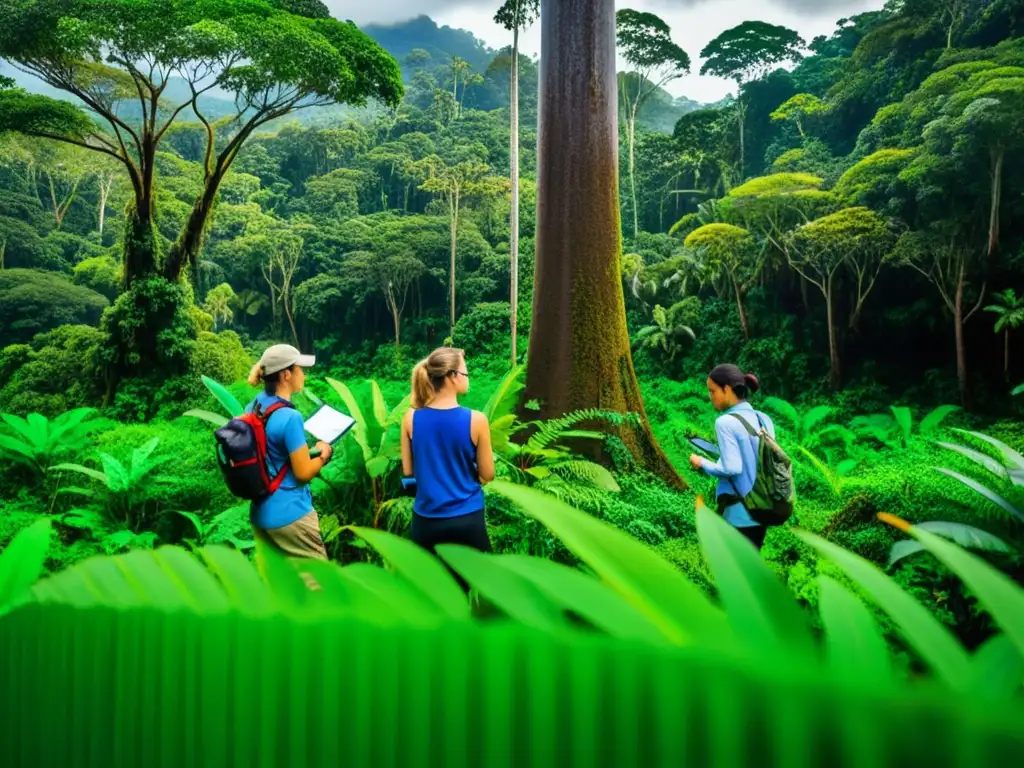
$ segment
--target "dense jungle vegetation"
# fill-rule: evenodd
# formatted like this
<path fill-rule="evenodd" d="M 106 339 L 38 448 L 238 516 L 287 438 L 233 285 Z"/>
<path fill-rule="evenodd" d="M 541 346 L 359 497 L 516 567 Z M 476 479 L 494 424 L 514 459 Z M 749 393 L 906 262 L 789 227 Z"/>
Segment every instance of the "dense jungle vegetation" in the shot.
<path fill-rule="evenodd" d="M 317 354 L 300 411 L 326 401 L 356 417 L 358 426 L 312 490 L 331 558 L 412 624 L 469 612 L 438 566 L 403 547 L 412 501 L 401 493 L 398 433 L 412 364 L 445 342 L 465 349 L 472 380 L 467 402 L 490 417 L 500 481 L 487 489 L 489 525 L 502 568 L 454 551 L 446 558 L 485 598 L 487 613 L 543 630 L 576 631 L 564 611 L 614 637 L 680 646 L 689 637 L 717 663 L 714 627 L 742 624 L 747 599 L 778 608 L 744 637 L 764 648 L 811 647 L 823 633 L 832 652 L 854 654 L 867 679 L 932 676 L 944 687 L 981 696 L 1019 697 L 1024 648 L 1018 583 L 1024 575 L 1024 431 L 1020 423 L 1024 310 L 1024 4 L 1016 0 L 890 0 L 883 9 L 840 20 L 831 36 L 804 40 L 794 31 L 751 19 L 724 32 L 702 51 L 682 51 L 659 17 L 620 8 L 616 44 L 631 68 L 618 74 L 620 288 L 643 411 L 551 393 L 571 386 L 532 362 L 536 337 L 571 329 L 534 327 L 540 61 L 427 20 L 363 30 L 332 19 L 319 1 L 0 3 L 0 559 L 1 584 L 31 588 L 36 601 L 121 605 L 108 566 L 177 569 L 214 588 L 164 551 L 200 553 L 239 607 L 271 594 L 242 576 L 254 548 L 247 513 L 219 479 L 210 432 L 256 394 L 243 380 L 263 348 L 284 341 Z M 773 416 L 796 471 L 798 498 L 794 524 L 770 530 L 761 562 L 749 557 L 699 499 L 713 497 L 712 482 L 687 470 L 688 435 L 715 436 L 704 378 L 720 362 L 735 362 L 763 382 L 755 405 Z M 734 80 L 736 95 L 710 106 L 671 96 L 665 87 L 698 71 Z M 545 20 L 536 2 L 510 0 L 496 12 L 510 33 Z M 648 424 L 671 468 L 646 461 L 629 436 Z M 868 636 L 867 650 L 841 646 L 846 619 Z M 396 567 L 395 583 L 360 571 L 382 560 Z M 277 582 L 281 611 L 308 604 Z M 407 584 L 427 575 L 438 584 L 424 594 Z M 166 32 L 171 7 L 183 35 Z"/>

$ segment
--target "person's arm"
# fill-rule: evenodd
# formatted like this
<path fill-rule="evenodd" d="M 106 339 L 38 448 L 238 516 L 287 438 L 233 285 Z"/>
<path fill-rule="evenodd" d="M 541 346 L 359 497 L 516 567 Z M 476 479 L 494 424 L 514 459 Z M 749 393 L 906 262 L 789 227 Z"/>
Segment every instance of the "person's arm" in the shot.
<path fill-rule="evenodd" d="M 314 458 L 310 456 L 310 451 L 306 442 L 303 419 L 296 411 L 288 412 L 289 420 L 285 425 L 284 434 L 285 447 L 289 453 L 291 469 L 297 481 L 304 484 L 311 482 L 321 471 L 330 458 L 333 452 L 333 447 L 325 442 L 319 442 L 315 445 L 321 452 L 320 456 Z"/>
<path fill-rule="evenodd" d="M 477 468 L 481 484 L 486 484 L 493 480 L 496 474 L 489 423 L 485 415 L 474 411 L 472 415 L 471 430 L 471 436 L 476 446 Z"/>
<path fill-rule="evenodd" d="M 720 451 L 719 461 L 713 462 L 705 458 L 701 460 L 701 468 L 710 476 L 721 478 L 730 478 L 737 477 L 742 473 L 743 465 L 736 430 L 732 429 L 723 417 L 716 424 L 716 433 L 717 441 Z"/>
<path fill-rule="evenodd" d="M 405 414 L 402 421 L 401 430 L 401 455 L 403 476 L 408 477 L 414 477 L 414 467 L 411 447 L 413 410 L 409 409 Z"/>

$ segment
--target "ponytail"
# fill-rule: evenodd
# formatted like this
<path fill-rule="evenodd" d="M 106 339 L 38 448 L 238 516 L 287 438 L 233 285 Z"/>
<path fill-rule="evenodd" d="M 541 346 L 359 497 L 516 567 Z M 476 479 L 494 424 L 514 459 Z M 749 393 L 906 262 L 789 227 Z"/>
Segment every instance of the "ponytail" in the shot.
<path fill-rule="evenodd" d="M 715 367 L 709 375 L 710 379 L 723 389 L 727 386 L 731 388 L 739 400 L 745 400 L 752 394 L 756 393 L 760 387 L 759 378 L 753 374 L 744 373 L 737 366 L 730 364 L 724 364 Z"/>
<path fill-rule="evenodd" d="M 420 409 L 428 406 L 443 386 L 446 379 L 456 372 L 464 359 L 464 352 L 460 349 L 444 347 L 435 350 L 425 359 L 416 364 L 412 372 L 411 391 L 411 404 L 414 409 Z"/>
<path fill-rule="evenodd" d="M 427 370 L 427 358 L 415 365 L 412 373 L 411 404 L 414 409 L 420 409 L 426 407 L 433 399 L 436 393 L 435 389 L 431 382 L 431 378 Z"/>
<path fill-rule="evenodd" d="M 261 363 L 257 362 L 252 368 L 248 377 L 248 382 L 251 386 L 255 387 L 259 385 L 263 378 L 262 368 Z"/>

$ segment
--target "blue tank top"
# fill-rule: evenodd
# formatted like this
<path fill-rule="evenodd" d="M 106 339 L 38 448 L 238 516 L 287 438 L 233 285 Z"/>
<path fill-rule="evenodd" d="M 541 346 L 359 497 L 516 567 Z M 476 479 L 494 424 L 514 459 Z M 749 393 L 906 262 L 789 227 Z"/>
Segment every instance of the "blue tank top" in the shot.
<path fill-rule="evenodd" d="M 484 507 L 484 498 L 476 464 L 476 447 L 473 443 L 471 433 L 472 411 L 463 407 L 442 410 L 427 408 L 414 410 L 411 445 L 416 483 L 414 513 L 431 518 L 450 518 L 481 511 Z"/>

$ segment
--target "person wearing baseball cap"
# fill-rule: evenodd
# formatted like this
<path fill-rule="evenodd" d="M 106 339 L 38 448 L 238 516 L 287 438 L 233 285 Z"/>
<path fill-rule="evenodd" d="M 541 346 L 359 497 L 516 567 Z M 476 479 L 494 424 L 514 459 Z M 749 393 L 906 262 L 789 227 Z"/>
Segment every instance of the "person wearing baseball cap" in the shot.
<path fill-rule="evenodd" d="M 331 445 L 322 441 L 315 444 L 321 455 L 312 459 L 306 440 L 303 416 L 291 404 L 291 397 L 303 389 L 305 381 L 304 369 L 315 365 L 315 356 L 302 354 L 292 345 L 280 344 L 268 348 L 250 373 L 249 383 L 256 387 L 262 382 L 264 389 L 246 408 L 248 413 L 258 408 L 261 412 L 280 402 L 284 406 L 274 411 L 266 420 L 266 442 L 270 471 L 273 477 L 287 464 L 287 471 L 278 489 L 263 500 L 251 503 L 250 518 L 255 536 L 289 556 L 328 560 L 309 484 L 330 460 L 333 450 Z"/>

